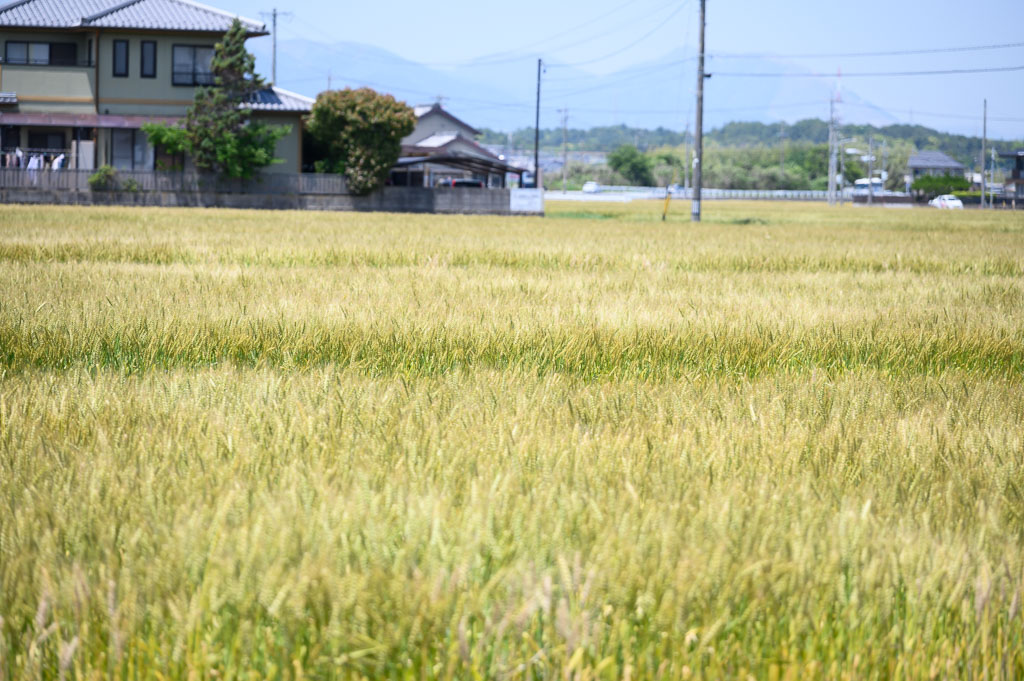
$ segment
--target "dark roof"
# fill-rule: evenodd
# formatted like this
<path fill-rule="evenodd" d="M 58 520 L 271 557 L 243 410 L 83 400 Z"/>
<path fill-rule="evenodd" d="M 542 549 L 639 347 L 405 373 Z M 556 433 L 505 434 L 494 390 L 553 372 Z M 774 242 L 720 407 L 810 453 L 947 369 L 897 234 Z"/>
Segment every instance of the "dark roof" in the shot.
<path fill-rule="evenodd" d="M 417 156 L 399 158 L 393 167 L 400 168 L 414 166 L 424 163 L 436 164 L 479 172 L 486 173 L 492 172 L 497 173 L 523 173 L 524 169 L 511 166 L 501 161 L 464 155 L 450 154 L 440 154 L 432 156 L 422 157 Z"/>
<path fill-rule="evenodd" d="M 255 111 L 303 112 L 307 113 L 311 111 L 314 99 L 276 87 L 268 87 L 254 94 L 250 102 L 250 108 Z"/>
<path fill-rule="evenodd" d="M 1013 158 L 1024 157 L 1024 149 L 1018 149 L 1018 150 L 1006 152 L 999 152 L 998 156 L 1005 158 Z"/>
<path fill-rule="evenodd" d="M 229 28 L 236 15 L 188 0 L 17 0 L 0 7 L 0 26 L 11 27 L 60 28 L 66 29 L 88 27 L 191 32 L 208 32 L 225 33 Z M 265 24 L 243 17 L 238 17 L 249 34 L 266 34 Z"/>
<path fill-rule="evenodd" d="M 964 170 L 964 165 L 956 161 L 941 151 L 935 151 L 929 150 L 916 152 L 909 157 L 907 165 L 909 169 L 939 169 L 960 170 Z"/>

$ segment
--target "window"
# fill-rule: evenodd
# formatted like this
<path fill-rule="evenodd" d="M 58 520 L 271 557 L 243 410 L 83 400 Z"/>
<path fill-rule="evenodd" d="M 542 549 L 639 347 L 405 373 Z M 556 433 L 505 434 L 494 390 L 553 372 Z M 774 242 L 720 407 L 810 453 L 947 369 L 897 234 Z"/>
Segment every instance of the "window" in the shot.
<path fill-rule="evenodd" d="M 28 48 L 28 62 L 31 64 L 40 64 L 42 65 L 49 64 L 50 47 L 49 43 L 29 43 Z"/>
<path fill-rule="evenodd" d="M 63 132 L 58 133 L 48 132 L 38 132 L 30 130 L 28 134 L 28 148 L 35 150 L 49 149 L 54 150 L 62 150 L 66 148 L 66 138 Z"/>
<path fill-rule="evenodd" d="M 156 78 L 156 41 L 141 41 L 141 53 L 140 76 L 144 78 Z"/>
<path fill-rule="evenodd" d="M 113 77 L 128 77 L 129 46 L 127 40 L 113 40 Z"/>
<path fill-rule="evenodd" d="M 72 43 L 25 42 L 17 41 L 7 41 L 4 62 L 12 64 L 54 65 L 77 65 L 77 45 Z"/>
<path fill-rule="evenodd" d="M 174 45 L 172 54 L 173 68 L 172 81 L 174 85 L 192 86 L 201 85 L 214 85 L 214 79 L 211 68 L 214 51 L 212 46 L 196 46 Z"/>
<path fill-rule="evenodd" d="M 118 170 L 152 170 L 154 163 L 154 149 L 148 143 L 145 133 L 141 130 L 129 129 L 113 129 L 111 137 L 111 165 Z"/>
<path fill-rule="evenodd" d="M 28 62 L 28 43 L 22 42 L 9 41 L 6 43 L 5 58 L 5 62 L 12 64 L 24 64 Z"/>

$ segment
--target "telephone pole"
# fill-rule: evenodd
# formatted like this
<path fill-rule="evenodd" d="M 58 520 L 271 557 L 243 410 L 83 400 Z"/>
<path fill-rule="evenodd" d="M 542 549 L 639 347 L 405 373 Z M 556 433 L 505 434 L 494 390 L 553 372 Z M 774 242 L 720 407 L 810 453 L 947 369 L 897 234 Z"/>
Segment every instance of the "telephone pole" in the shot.
<path fill-rule="evenodd" d="M 537 64 L 537 87 L 536 100 L 535 123 L 534 168 L 534 188 L 540 188 L 539 145 L 539 118 L 540 108 L 541 80 L 542 60 L 538 57 Z"/>
<path fill-rule="evenodd" d="M 874 166 L 873 145 L 873 139 L 869 134 L 868 141 L 868 155 L 867 159 L 868 163 L 868 203 L 869 205 L 873 204 L 873 170 Z"/>
<path fill-rule="evenodd" d="M 690 190 L 690 176 L 689 171 L 691 163 L 690 158 L 689 138 L 690 122 L 688 118 L 684 136 L 684 148 L 683 171 L 683 186 L 684 190 Z"/>
<path fill-rule="evenodd" d="M 828 205 L 835 205 L 836 201 L 837 167 L 837 152 L 838 140 L 835 129 L 835 124 L 834 99 L 830 97 L 829 141 L 828 191 Z"/>
<path fill-rule="evenodd" d="M 985 176 L 986 170 L 986 161 L 985 154 L 987 139 L 987 98 L 983 100 L 983 131 L 981 155 L 981 199 L 980 206 L 983 210 L 986 204 L 985 200 L 986 186 Z"/>
<path fill-rule="evenodd" d="M 695 137 L 694 184 L 693 198 L 691 204 L 691 221 L 699 222 L 701 218 L 702 162 L 703 91 L 705 78 L 704 67 L 705 37 L 705 8 L 706 0 L 700 0 L 700 11 L 699 48 L 697 82 L 696 126 Z"/>
<path fill-rule="evenodd" d="M 562 176 L 562 192 L 566 193 L 567 163 L 567 131 L 568 109 L 560 109 L 559 112 L 562 116 L 563 140 L 563 153 Z"/>
<path fill-rule="evenodd" d="M 785 129 L 785 125 L 784 121 L 780 121 L 780 128 L 779 132 L 780 144 L 780 180 L 783 175 L 784 177 L 785 149 L 786 140 Z"/>
<path fill-rule="evenodd" d="M 261 16 L 270 16 L 272 21 L 272 67 L 271 86 L 276 85 L 277 81 L 276 75 L 277 37 L 278 33 L 277 28 L 277 24 L 278 16 L 290 16 L 291 12 L 280 12 L 274 7 L 270 13 L 260 12 Z"/>

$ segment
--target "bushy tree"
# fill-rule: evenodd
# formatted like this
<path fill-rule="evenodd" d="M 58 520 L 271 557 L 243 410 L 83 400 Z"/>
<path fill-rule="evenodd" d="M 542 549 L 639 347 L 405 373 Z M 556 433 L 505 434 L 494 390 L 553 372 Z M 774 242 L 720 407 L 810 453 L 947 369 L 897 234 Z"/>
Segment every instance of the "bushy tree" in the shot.
<path fill-rule="evenodd" d="M 956 175 L 922 175 L 914 180 L 911 188 L 915 191 L 920 192 L 930 199 L 943 194 L 949 194 L 955 191 L 962 191 L 970 189 L 970 183 L 964 177 Z"/>
<path fill-rule="evenodd" d="M 289 132 L 289 126 L 275 126 L 253 121 L 251 109 L 247 106 L 257 92 L 265 87 L 265 82 L 254 72 L 255 58 L 245 48 L 246 31 L 237 17 L 222 40 L 215 45 L 211 68 L 215 85 L 198 88 L 192 105 L 187 112 L 183 128 L 153 124 L 142 126 L 151 143 L 163 147 L 170 153 L 187 152 L 197 168 L 231 177 L 248 178 L 261 168 L 274 162 L 274 151 L 277 141 Z"/>
<path fill-rule="evenodd" d="M 383 185 L 401 150 L 401 139 L 413 131 L 416 119 L 412 108 L 389 95 L 379 93 L 369 88 L 321 91 L 314 104 L 306 126 L 307 133 L 313 140 L 320 158 L 315 165 L 318 172 L 344 173 L 350 190 L 357 194 L 367 194 Z"/>
<path fill-rule="evenodd" d="M 655 183 L 652 171 L 652 160 L 640 152 L 634 145 L 621 145 L 607 156 L 607 161 L 610 167 L 622 175 L 633 185 L 651 186 Z"/>

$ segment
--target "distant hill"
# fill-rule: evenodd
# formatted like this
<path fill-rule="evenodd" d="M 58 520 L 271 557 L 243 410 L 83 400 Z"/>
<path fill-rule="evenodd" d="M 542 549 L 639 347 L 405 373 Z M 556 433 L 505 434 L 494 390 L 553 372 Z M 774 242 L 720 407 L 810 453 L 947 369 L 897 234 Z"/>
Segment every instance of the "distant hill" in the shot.
<path fill-rule="evenodd" d="M 783 138 L 789 143 L 826 144 L 828 140 L 828 122 L 818 119 L 806 119 L 791 123 L 766 123 L 757 121 L 731 122 L 705 133 L 705 144 L 732 148 L 777 146 Z M 865 125 L 844 125 L 841 129 L 843 136 L 865 138 L 870 134 L 879 144 L 883 140 L 908 142 L 916 149 L 938 149 L 970 167 L 977 163 L 981 145 L 981 137 L 947 133 L 919 125 L 892 124 L 883 126 Z M 692 135 L 659 127 L 653 130 L 620 125 L 567 130 L 569 150 L 610 151 L 623 144 L 630 144 L 644 150 L 667 146 L 676 146 L 692 142 Z M 558 127 L 541 130 L 540 143 L 542 148 L 552 151 L 561 150 L 563 130 Z M 521 128 L 511 134 L 511 146 L 515 149 L 532 149 L 534 136 L 533 128 Z M 480 140 L 486 144 L 509 145 L 509 134 L 484 128 Z M 989 141 L 989 146 L 1001 152 L 1024 147 L 1023 139 L 1015 141 Z"/>

